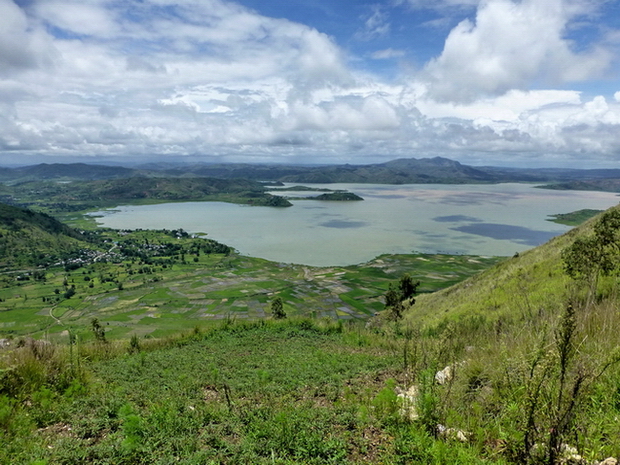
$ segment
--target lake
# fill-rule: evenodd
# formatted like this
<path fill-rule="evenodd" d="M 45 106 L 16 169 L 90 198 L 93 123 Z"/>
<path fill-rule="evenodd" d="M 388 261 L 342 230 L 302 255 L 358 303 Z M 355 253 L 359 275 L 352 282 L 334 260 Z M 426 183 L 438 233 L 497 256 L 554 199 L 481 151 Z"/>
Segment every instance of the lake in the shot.
<path fill-rule="evenodd" d="M 191 202 L 138 206 L 124 206 L 96 213 L 99 225 L 119 229 L 182 229 L 194 233 L 203 232 L 212 238 L 235 248 L 243 254 L 281 262 L 320 266 L 344 265 L 363 263 L 381 254 L 415 252 L 509 256 L 541 244 L 571 228 L 548 221 L 548 215 L 570 212 L 586 208 L 603 210 L 617 204 L 619 199 L 616 194 L 584 191 L 561 191 L 538 189 L 529 184 L 507 183 L 491 185 L 440 185 L 304 184 L 312 187 L 349 190 L 363 197 L 364 201 L 344 202 L 304 200 L 292 200 L 293 207 L 285 208 L 244 206 L 220 202 Z"/>

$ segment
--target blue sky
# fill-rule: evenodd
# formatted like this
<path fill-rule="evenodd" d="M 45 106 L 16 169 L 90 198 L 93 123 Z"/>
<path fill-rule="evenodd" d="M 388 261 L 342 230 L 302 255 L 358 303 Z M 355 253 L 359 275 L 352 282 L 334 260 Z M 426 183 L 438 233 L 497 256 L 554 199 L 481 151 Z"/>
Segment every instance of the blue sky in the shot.
<path fill-rule="evenodd" d="M 337 2 L 322 0 L 243 0 L 0 0 L 0 164 L 24 164 L 44 161 L 141 162 L 153 160 L 308 163 L 372 163 L 398 158 L 443 156 L 473 165 L 597 167 L 617 167 L 620 156 L 620 1 L 594 0 L 345 0 Z"/>

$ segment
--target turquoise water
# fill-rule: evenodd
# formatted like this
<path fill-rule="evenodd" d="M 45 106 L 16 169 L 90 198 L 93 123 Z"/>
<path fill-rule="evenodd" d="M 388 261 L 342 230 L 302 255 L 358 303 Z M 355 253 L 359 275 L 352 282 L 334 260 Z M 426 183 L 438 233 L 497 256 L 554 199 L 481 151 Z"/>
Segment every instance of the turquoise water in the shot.
<path fill-rule="evenodd" d="M 293 200 L 293 207 L 285 208 L 243 206 L 219 202 L 193 202 L 138 206 L 123 206 L 99 213 L 98 223 L 107 227 L 122 229 L 152 228 L 183 229 L 189 232 L 205 232 L 210 237 L 234 247 L 244 254 L 276 261 L 318 266 L 342 265 L 362 263 L 384 253 L 449 253 L 509 256 L 541 244 L 570 228 L 546 220 L 548 215 L 575 211 L 584 208 L 605 209 L 617 204 L 620 197 L 611 193 L 576 191 L 560 191 L 537 189 L 530 185 L 513 183 L 493 185 L 405 185 L 331 184 L 310 186 L 350 190 L 366 200 L 354 202 L 336 202 L 305 200 Z"/>

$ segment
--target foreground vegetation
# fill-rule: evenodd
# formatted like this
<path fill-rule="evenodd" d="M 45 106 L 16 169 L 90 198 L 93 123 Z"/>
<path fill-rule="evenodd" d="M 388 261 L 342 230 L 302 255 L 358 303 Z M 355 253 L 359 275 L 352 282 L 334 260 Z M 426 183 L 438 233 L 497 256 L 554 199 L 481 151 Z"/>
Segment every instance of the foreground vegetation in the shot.
<path fill-rule="evenodd" d="M 60 464 L 87 463 L 146 464 L 157 463 L 281 463 L 510 464 L 600 463 L 606 457 L 619 456 L 620 375 L 617 352 L 611 350 L 619 319 L 616 310 L 602 303 L 586 314 L 565 312 L 561 318 L 547 313 L 536 331 L 524 331 L 524 325 L 505 326 L 502 331 L 445 329 L 440 335 L 394 321 L 371 330 L 358 324 L 325 320 L 293 319 L 238 322 L 227 320 L 174 337 L 85 343 L 76 338 L 71 345 L 54 345 L 32 340 L 13 340 L 13 349 L 4 351 L 0 383 L 0 463 Z"/>

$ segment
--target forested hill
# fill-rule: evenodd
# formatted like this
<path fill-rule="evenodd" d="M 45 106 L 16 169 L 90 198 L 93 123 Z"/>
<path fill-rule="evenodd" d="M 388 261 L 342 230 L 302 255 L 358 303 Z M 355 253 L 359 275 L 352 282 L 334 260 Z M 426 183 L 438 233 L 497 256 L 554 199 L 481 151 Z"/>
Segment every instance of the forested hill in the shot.
<path fill-rule="evenodd" d="M 79 251 L 90 246 L 83 235 L 79 232 L 46 214 L 33 211 L 0 203 L 0 267 L 26 267 L 50 264 L 61 257 L 79 253 Z"/>
<path fill-rule="evenodd" d="M 0 227 L 2 230 L 19 232 L 25 229 L 37 229 L 44 233 L 57 235 L 79 240 L 83 240 L 81 233 L 55 219 L 51 216 L 44 213 L 37 212 L 27 209 L 0 203 Z"/>

